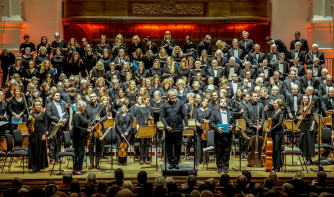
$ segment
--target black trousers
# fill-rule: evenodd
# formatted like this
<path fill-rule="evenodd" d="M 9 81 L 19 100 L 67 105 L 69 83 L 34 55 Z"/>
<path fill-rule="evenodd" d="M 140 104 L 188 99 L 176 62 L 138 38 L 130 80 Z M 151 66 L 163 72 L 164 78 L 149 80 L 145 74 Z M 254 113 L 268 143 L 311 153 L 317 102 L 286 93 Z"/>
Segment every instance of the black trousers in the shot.
<path fill-rule="evenodd" d="M 209 152 L 206 151 L 203 155 L 203 148 L 207 147 L 207 141 L 202 139 L 201 136 L 201 135 L 203 132 L 203 130 L 197 127 L 196 145 L 195 149 L 196 153 L 196 163 L 199 164 L 203 162 L 204 159 L 204 163 L 208 163 L 209 161 Z"/>
<path fill-rule="evenodd" d="M 104 145 L 105 140 L 101 141 L 98 138 L 100 137 L 95 138 L 94 135 L 94 133 L 92 133 L 92 137 L 91 137 L 88 149 L 89 151 L 90 164 L 93 165 L 94 165 L 94 156 L 96 157 L 95 160 L 95 165 L 96 167 L 99 163 L 101 158 Z M 94 145 L 95 147 L 95 153 L 94 150 Z"/>
<path fill-rule="evenodd" d="M 141 138 L 140 141 L 140 160 L 143 161 L 145 157 L 146 162 L 147 161 L 149 160 L 149 150 L 151 138 Z"/>
<path fill-rule="evenodd" d="M 167 155 L 169 164 L 177 164 L 180 162 L 181 146 L 182 135 L 182 131 L 176 132 L 168 132 L 167 130 L 166 135 L 165 144 L 167 151 Z"/>
<path fill-rule="evenodd" d="M 192 147 L 194 143 L 193 142 L 194 136 L 187 136 L 186 152 L 186 156 L 189 156 L 190 154 L 191 145 Z"/>
<path fill-rule="evenodd" d="M 118 134 L 116 135 L 117 141 L 117 147 L 120 148 L 120 144 L 124 141 L 125 143 L 124 139 L 125 138 L 123 138 Z M 126 165 L 127 163 L 127 157 L 119 157 L 118 155 L 118 162 L 123 164 Z M 132 138 L 132 131 L 130 131 L 129 135 L 125 137 L 129 143 L 130 143 L 130 142 Z M 127 148 L 126 150 L 127 152 L 129 148 L 127 144 Z"/>
<path fill-rule="evenodd" d="M 74 152 L 76 156 L 75 159 L 73 170 L 77 172 L 80 171 L 82 171 L 83 161 L 84 156 L 85 152 L 85 148 L 81 145 L 78 145 L 74 144 Z M 84 141 L 83 142 L 84 144 Z"/>
<path fill-rule="evenodd" d="M 281 166 L 282 165 L 281 161 L 281 146 L 283 137 L 283 133 L 281 132 L 276 132 L 272 134 L 273 146 L 273 167 L 279 169 Z"/>
<path fill-rule="evenodd" d="M 224 170 L 228 170 L 229 166 L 230 153 L 231 147 L 232 141 L 231 143 L 232 138 L 231 134 L 221 134 L 217 132 L 216 131 L 214 135 L 215 137 L 215 147 L 216 157 L 217 167 L 219 168 L 223 168 Z"/>
<path fill-rule="evenodd" d="M 56 161 L 61 160 L 56 156 L 60 151 L 61 153 L 61 146 L 63 139 L 63 131 L 60 127 L 57 133 L 53 138 L 48 140 L 49 152 L 49 157 L 50 161 Z M 51 131 L 52 131 L 54 126 L 53 126 Z M 49 129 L 49 133 L 50 135 L 50 131 Z"/>

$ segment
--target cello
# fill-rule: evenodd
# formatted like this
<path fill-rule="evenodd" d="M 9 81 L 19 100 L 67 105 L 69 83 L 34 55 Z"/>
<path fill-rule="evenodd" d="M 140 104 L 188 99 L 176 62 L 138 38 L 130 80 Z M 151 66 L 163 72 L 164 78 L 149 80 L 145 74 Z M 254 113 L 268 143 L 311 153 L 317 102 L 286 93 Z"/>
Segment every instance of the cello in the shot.
<path fill-rule="evenodd" d="M 249 145 L 250 146 L 252 147 L 252 151 L 250 152 L 249 153 L 247 158 L 248 164 L 249 166 L 254 167 L 262 167 L 263 165 L 263 161 L 261 155 L 263 143 L 264 141 L 262 136 L 259 136 L 259 130 L 257 126 L 257 131 L 256 135 L 251 137 Z M 260 120 L 259 117 L 259 106 L 258 108 L 258 116 L 256 121 L 256 125 L 258 125 Z"/>
<path fill-rule="evenodd" d="M 268 133 L 267 131 L 265 134 L 265 156 L 264 161 L 265 171 L 268 172 L 272 170 L 273 148 L 273 141 L 271 137 L 267 137 Z M 271 129 L 272 121 L 272 119 L 268 119 L 267 124 L 267 129 Z"/>

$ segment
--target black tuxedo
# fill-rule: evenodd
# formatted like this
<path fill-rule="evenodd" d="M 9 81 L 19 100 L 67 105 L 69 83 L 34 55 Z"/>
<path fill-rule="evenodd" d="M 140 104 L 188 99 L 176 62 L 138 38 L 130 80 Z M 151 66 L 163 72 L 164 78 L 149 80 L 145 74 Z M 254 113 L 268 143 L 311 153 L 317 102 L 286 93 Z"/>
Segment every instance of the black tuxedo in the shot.
<path fill-rule="evenodd" d="M 314 101 L 314 104 L 313 104 L 315 111 L 314 113 L 319 114 L 321 114 L 321 107 L 320 100 L 318 96 L 312 95 L 312 97 L 311 101 Z"/>
<path fill-rule="evenodd" d="M 57 133 L 53 138 L 48 140 L 49 149 L 50 161 L 57 161 L 60 159 L 55 156 L 60 152 L 61 152 L 61 147 L 63 135 L 63 129 L 65 128 L 60 127 Z M 53 103 L 55 102 L 51 102 L 46 105 L 46 109 L 45 111 L 47 115 L 49 128 L 48 132 L 48 136 L 50 136 L 51 132 L 52 132 L 55 126 L 60 120 L 63 117 L 59 117 L 59 114 L 56 105 Z M 62 113 L 65 113 L 65 119 L 68 120 L 69 116 L 64 104 L 60 104 L 61 110 L 62 108 Z"/>
<path fill-rule="evenodd" d="M 305 61 L 305 57 L 306 55 L 301 49 L 298 54 L 299 62 L 300 63 L 304 65 Z M 290 51 L 289 54 L 289 62 L 292 60 L 293 61 L 295 57 L 295 49 L 294 49 Z M 289 63 L 292 65 L 293 65 L 293 63 Z"/>
<path fill-rule="evenodd" d="M 246 54 L 245 55 L 245 50 L 241 48 L 238 47 L 237 49 L 238 51 L 238 55 L 237 57 L 242 60 L 243 60 Z M 229 61 L 230 57 L 234 57 L 234 48 L 232 48 L 228 50 L 228 59 Z"/>
<path fill-rule="evenodd" d="M 288 55 L 288 51 L 286 46 L 283 41 L 279 39 L 275 39 L 274 42 L 274 43 L 277 47 L 277 51 L 284 53 L 287 58 Z"/>
<path fill-rule="evenodd" d="M 300 77 L 306 76 L 305 75 L 305 71 L 304 64 L 298 64 L 298 72 L 295 74 Z M 289 71 L 292 67 L 297 67 L 295 65 L 291 64 L 290 65 Z"/>
<path fill-rule="evenodd" d="M 246 72 L 248 71 L 252 72 L 251 73 L 251 79 L 256 79 L 257 75 L 257 72 L 256 74 L 255 69 L 251 68 L 250 68 L 246 71 L 246 69 L 242 69 L 239 76 L 238 77 L 239 81 L 242 81 L 245 77 L 246 79 Z"/>
<path fill-rule="evenodd" d="M 240 40 L 238 46 L 240 48 L 244 50 L 246 55 L 248 55 L 252 52 L 254 51 L 254 44 L 253 40 L 249 39 L 247 39 L 246 42 L 246 48 L 245 45 L 245 40 Z"/>
<path fill-rule="evenodd" d="M 301 87 L 302 93 L 305 93 L 306 91 L 307 86 L 308 88 L 308 79 L 307 81 L 306 76 L 302 76 L 304 77 L 301 77 L 300 81 L 301 83 Z M 319 82 L 316 78 L 312 77 L 311 82 L 311 86 L 315 87 L 314 88 L 314 89 L 318 89 L 319 84 L 317 83 Z"/>
<path fill-rule="evenodd" d="M 300 49 L 306 54 L 309 50 L 308 44 L 306 39 L 300 38 L 299 42 L 301 43 L 301 47 Z M 297 40 L 292 40 L 290 46 L 290 50 L 296 49 L 295 48 L 295 43 L 299 41 Z"/>
<path fill-rule="evenodd" d="M 210 128 L 214 130 L 215 147 L 215 151 L 217 155 L 217 167 L 220 168 L 224 168 L 224 171 L 229 169 L 229 160 L 231 147 L 232 139 L 232 130 L 228 133 L 218 133 L 218 124 L 227 124 L 232 125 L 233 130 L 235 127 L 235 123 L 233 115 L 233 112 L 230 111 L 226 109 L 226 112 L 227 122 L 222 122 L 221 108 L 220 110 L 213 111 L 210 118 L 209 123 Z"/>
<path fill-rule="evenodd" d="M 314 67 L 314 65 L 312 64 L 309 65 L 305 68 L 307 69 L 305 70 L 310 69 L 313 71 L 313 73 L 312 73 L 314 77 L 317 77 L 322 78 L 321 72 L 322 68 L 322 67 L 319 63 L 318 65 Z M 314 68 L 315 69 L 319 70 L 318 71 L 318 75 L 316 76 L 314 76 Z"/>
<path fill-rule="evenodd" d="M 268 68 L 268 74 L 266 79 L 268 79 L 273 76 L 274 70 L 270 67 L 268 65 L 267 70 Z M 257 76 L 258 76 L 262 73 L 264 73 L 264 67 L 261 67 L 257 69 Z"/>
<path fill-rule="evenodd" d="M 248 85 L 247 88 L 244 88 L 243 83 L 241 82 L 238 83 L 238 88 L 242 88 L 243 92 L 245 92 L 244 90 L 244 89 L 248 90 L 246 92 L 249 93 L 251 93 L 252 90 L 254 85 L 252 82 L 248 82 L 252 85 L 249 87 Z"/>
<path fill-rule="evenodd" d="M 207 70 L 207 74 L 210 78 L 211 77 L 215 78 L 214 71 L 213 67 L 211 67 Z M 219 68 L 217 68 L 217 76 L 215 77 L 221 78 L 223 75 L 223 69 Z"/>
<path fill-rule="evenodd" d="M 272 52 L 267 54 L 266 58 L 268 62 L 268 64 L 271 68 L 272 66 L 273 61 L 272 63 L 273 58 L 274 59 L 273 55 L 274 57 L 274 54 L 276 55 L 276 58 L 275 58 L 277 62 L 279 59 L 279 52 L 278 51 L 275 53 L 273 53 Z"/>
<path fill-rule="evenodd" d="M 288 96 L 288 94 L 292 94 L 291 85 L 291 80 L 292 79 L 288 78 L 287 79 L 283 81 L 282 87 L 283 91 L 280 92 L 284 92 L 285 96 Z M 294 84 L 297 84 L 299 88 L 299 92 L 301 92 L 302 86 L 301 87 L 301 82 L 299 80 L 295 79 L 294 82 Z"/>
<path fill-rule="evenodd" d="M 324 53 L 319 51 L 317 52 L 317 56 L 320 61 L 319 63 L 320 65 L 325 63 Z M 312 51 L 308 53 L 307 54 L 306 59 L 306 63 L 309 64 L 313 64 L 313 62 L 308 60 L 313 60 L 313 51 Z"/>
<path fill-rule="evenodd" d="M 255 51 L 251 53 L 250 52 L 249 59 L 250 63 L 252 64 L 255 59 L 259 65 L 260 64 L 261 64 L 266 57 L 264 53 L 263 52 L 259 52 L 259 56 L 258 60 L 256 57 L 256 53 Z"/>
<path fill-rule="evenodd" d="M 288 63 L 285 61 L 283 61 L 283 74 L 288 74 L 289 72 L 288 67 Z M 275 71 L 279 71 L 279 62 L 280 64 L 279 60 L 278 62 L 273 63 L 273 70 Z"/>
<path fill-rule="evenodd" d="M 256 130 L 253 126 L 255 125 L 255 122 L 258 117 L 258 114 L 261 121 L 261 125 L 263 125 L 264 121 L 264 107 L 262 103 L 257 102 L 256 106 L 254 109 L 253 104 L 251 101 L 244 106 L 244 118 L 246 122 L 247 130 L 247 134 L 250 136 L 255 135 Z M 254 110 L 255 108 L 257 109 L 255 110 Z"/>
<path fill-rule="evenodd" d="M 227 63 L 225 66 L 225 67 L 223 71 L 223 75 L 228 79 L 230 71 L 230 63 Z M 239 64 L 235 63 L 234 64 L 234 73 L 238 75 L 239 77 L 241 70 L 241 68 Z"/>
<path fill-rule="evenodd" d="M 296 115 L 296 111 L 294 114 L 294 95 L 295 94 L 291 93 L 286 97 L 286 105 L 287 113 L 290 114 L 290 113 L 295 117 Z M 299 93 L 297 93 L 297 114 L 298 112 L 298 108 L 301 102 L 301 101 L 303 94 Z"/>
<path fill-rule="evenodd" d="M 329 115 L 325 112 L 329 110 L 333 110 L 334 108 L 332 104 L 331 99 L 327 93 L 326 95 L 325 95 L 321 97 L 321 101 L 319 102 L 321 102 L 322 116 L 327 117 L 329 117 Z M 333 98 L 334 100 L 334 97 Z"/>
<path fill-rule="evenodd" d="M 318 90 L 318 96 L 321 100 L 322 96 L 323 96 L 327 94 L 327 87 L 326 89 L 327 83 L 323 83 L 319 85 Z M 333 83 L 328 87 L 334 87 L 334 83 Z M 319 80 L 318 81 L 319 83 Z"/>

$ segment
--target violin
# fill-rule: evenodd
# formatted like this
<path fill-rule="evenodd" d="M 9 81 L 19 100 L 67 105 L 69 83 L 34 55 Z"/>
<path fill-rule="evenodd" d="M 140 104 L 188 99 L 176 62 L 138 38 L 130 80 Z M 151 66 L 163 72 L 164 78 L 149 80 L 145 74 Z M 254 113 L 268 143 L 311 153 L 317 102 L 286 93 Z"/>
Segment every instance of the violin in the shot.
<path fill-rule="evenodd" d="M 127 143 L 122 142 L 121 144 L 120 142 L 120 148 L 118 152 L 118 156 L 121 157 L 126 157 L 127 155 L 127 150 L 126 152 L 127 148 L 127 145 L 128 147 Z"/>
<path fill-rule="evenodd" d="M 34 126 L 35 122 L 35 118 L 33 116 L 30 121 L 30 123 L 28 127 L 28 132 L 32 134 L 32 132 L 33 134 L 35 130 Z M 31 115 L 29 111 L 29 110 L 25 97 L 25 95 L 22 96 L 25 102 L 26 107 L 28 115 L 28 117 Z"/>
<path fill-rule="evenodd" d="M 102 124 L 100 124 L 102 123 L 98 124 L 94 127 L 95 129 L 94 137 L 99 137 L 103 136 L 102 129 Z"/>
<path fill-rule="evenodd" d="M 203 133 L 202 131 L 201 138 L 203 140 L 207 140 L 207 131 L 209 130 L 209 126 L 205 119 L 206 119 L 206 113 L 205 111 L 204 115 L 202 127 Z"/>
<path fill-rule="evenodd" d="M 267 136 L 268 133 L 266 131 L 265 136 L 265 155 L 264 162 L 265 170 L 266 172 L 270 172 L 272 169 L 273 146 L 273 142 L 272 138 L 268 137 Z M 267 124 L 267 129 L 271 129 L 272 123 L 272 119 L 268 119 Z"/>

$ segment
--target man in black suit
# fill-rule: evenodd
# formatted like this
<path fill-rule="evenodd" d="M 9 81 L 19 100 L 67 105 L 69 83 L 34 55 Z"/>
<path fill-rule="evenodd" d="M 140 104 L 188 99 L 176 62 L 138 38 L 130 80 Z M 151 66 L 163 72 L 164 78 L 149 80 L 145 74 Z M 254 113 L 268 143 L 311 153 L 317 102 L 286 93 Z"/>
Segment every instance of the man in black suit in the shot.
<path fill-rule="evenodd" d="M 201 41 L 198 45 L 198 54 L 202 54 L 201 53 L 204 48 L 206 50 L 208 55 L 212 56 L 212 46 L 211 37 L 210 35 L 206 35 L 203 41 Z"/>
<path fill-rule="evenodd" d="M 329 87 L 328 89 L 328 93 L 321 97 L 321 102 L 322 116 L 326 117 L 330 117 L 329 116 L 326 112 L 330 110 L 333 110 L 334 108 L 334 87 Z"/>
<path fill-rule="evenodd" d="M 243 40 L 240 41 L 238 47 L 244 50 L 245 52 L 245 58 L 247 59 L 249 58 L 249 54 L 253 52 L 254 48 L 254 44 L 253 40 L 252 40 L 248 38 L 249 34 L 247 31 L 243 31 L 242 34 Z"/>
<path fill-rule="evenodd" d="M 215 111 L 219 109 L 219 92 L 217 90 L 213 90 L 212 93 L 212 100 L 209 105 L 209 108 L 213 111 Z"/>
<path fill-rule="evenodd" d="M 315 87 L 311 86 L 308 86 L 306 89 L 305 93 L 308 97 L 309 96 L 310 101 L 313 101 L 314 103 L 313 105 L 315 109 L 315 112 L 313 113 L 320 114 L 321 112 L 321 108 L 319 96 L 318 98 L 315 94 Z"/>
<path fill-rule="evenodd" d="M 274 62 L 272 66 L 273 66 L 273 70 L 276 71 L 280 72 L 280 74 L 287 74 L 288 72 L 288 64 L 285 60 L 284 62 L 285 56 L 285 54 L 284 53 L 280 53 L 279 60 L 278 62 Z M 282 76 L 280 76 L 280 80 L 284 80 L 284 77 Z"/>
<path fill-rule="evenodd" d="M 235 59 L 236 58 L 232 57 L 229 59 L 229 63 L 226 64 L 225 67 L 223 71 L 223 75 L 229 80 L 231 80 L 232 74 L 236 73 L 239 77 L 241 70 L 240 65 L 236 63 L 235 64 Z"/>
<path fill-rule="evenodd" d="M 269 94 L 269 99 L 270 101 L 274 101 L 276 99 L 281 99 L 283 102 L 283 106 L 282 104 L 281 109 L 282 111 L 286 109 L 286 107 L 285 96 L 283 94 L 279 94 L 279 90 L 280 91 L 278 86 L 273 86 L 275 87 L 272 87 L 271 91 L 272 91 L 270 95 Z"/>
<path fill-rule="evenodd" d="M 174 89 L 169 89 L 167 94 L 169 101 L 163 104 L 161 111 L 161 115 L 160 113 L 161 120 L 165 127 L 165 131 L 162 138 L 165 139 L 166 149 L 168 157 L 168 161 L 170 165 L 168 169 L 179 169 L 178 162 L 179 164 L 180 158 L 181 148 L 182 132 L 184 129 L 188 129 L 188 119 L 186 111 L 185 106 L 182 101 L 176 99 L 176 93 Z M 183 119 L 185 125 L 183 127 Z"/>
<path fill-rule="evenodd" d="M 232 74 L 232 81 L 228 83 L 228 85 L 231 89 L 232 87 L 233 93 L 234 96 L 237 90 L 239 85 L 238 84 L 238 78 L 237 74 Z"/>
<path fill-rule="evenodd" d="M 254 47 L 254 52 L 250 53 L 249 57 L 249 61 L 250 61 L 252 65 L 254 63 L 252 62 L 257 62 L 257 65 L 253 65 L 253 68 L 257 70 L 258 68 L 262 66 L 262 63 L 263 61 L 266 57 L 264 53 L 260 52 L 260 46 L 259 44 L 255 44 Z"/>
<path fill-rule="evenodd" d="M 300 42 L 296 42 L 295 45 L 295 49 L 291 50 L 289 54 L 289 59 L 290 65 L 294 63 L 295 58 L 298 58 L 300 63 L 300 64 L 304 65 L 305 61 L 305 57 L 306 55 L 301 49 L 301 44 Z"/>
<path fill-rule="evenodd" d="M 313 60 L 313 64 L 308 65 L 306 68 L 307 69 L 311 69 L 313 72 L 313 77 L 315 77 L 317 79 L 323 75 L 321 75 L 322 71 L 322 66 L 318 63 L 321 61 L 317 58 L 314 58 Z"/>
<path fill-rule="evenodd" d="M 180 193 L 189 194 L 193 191 L 195 186 L 196 186 L 197 181 L 197 177 L 194 175 L 189 175 L 187 179 L 187 181 L 186 185 L 182 185 L 182 187 L 179 191 Z"/>
<path fill-rule="evenodd" d="M 273 44 L 269 47 L 271 47 L 271 51 L 273 52 L 267 54 L 266 59 L 271 67 L 272 67 L 272 64 L 276 61 L 278 61 L 279 57 L 279 53 L 281 53 L 277 50 L 277 46 L 274 44 Z"/>
<path fill-rule="evenodd" d="M 230 57 L 236 57 L 242 60 L 239 62 L 242 64 L 244 61 L 245 53 L 244 49 L 243 49 L 239 47 L 238 48 L 238 44 L 239 44 L 237 39 L 233 39 L 232 42 L 233 47 L 232 48 L 228 50 L 228 59 L 230 59 Z"/>
<path fill-rule="evenodd" d="M 319 85 L 318 82 L 319 82 L 316 78 L 312 77 L 312 71 L 313 70 L 309 69 L 306 71 L 306 75 L 300 78 L 302 79 L 298 80 L 301 82 L 301 90 L 302 88 L 301 92 L 304 94 L 306 92 L 306 88 L 309 86 L 315 87 L 313 88 L 317 90 Z M 316 92 L 317 94 L 317 91 Z"/>
<path fill-rule="evenodd" d="M 269 45 L 275 44 L 277 48 L 278 52 L 284 53 L 286 56 L 287 57 L 288 57 L 288 53 L 289 54 L 286 46 L 282 40 L 278 39 L 273 40 L 270 36 L 267 36 L 265 39 L 265 40 L 267 44 L 267 45 L 271 46 Z"/>
<path fill-rule="evenodd" d="M 282 87 L 283 91 L 284 92 L 286 97 L 287 97 L 289 93 L 290 95 L 292 92 L 292 87 L 295 83 L 300 89 L 301 87 L 301 83 L 296 78 L 296 72 L 292 70 L 291 70 L 289 74 L 289 78 L 287 78 L 287 79 L 283 81 L 283 83 Z"/>
<path fill-rule="evenodd" d="M 263 105 L 265 108 L 268 104 L 269 106 L 270 98 L 269 100 L 269 95 L 268 88 L 264 87 L 262 87 L 261 90 L 260 95 L 260 99 L 259 97 L 258 102 L 263 104 Z"/>
<path fill-rule="evenodd" d="M 239 84 L 238 88 L 241 88 L 243 92 L 251 93 L 252 87 L 253 89 L 253 84 L 246 78 L 241 82 L 239 82 Z"/>
<path fill-rule="evenodd" d="M 296 49 L 295 48 L 295 44 L 296 42 L 300 42 L 301 44 L 301 50 L 306 54 L 308 53 L 309 49 L 308 44 L 306 39 L 301 38 L 300 33 L 301 32 L 297 31 L 295 33 L 295 40 L 292 40 L 290 46 L 290 50 Z"/>
<path fill-rule="evenodd" d="M 246 79 L 246 73 L 248 70 L 251 74 L 251 79 L 256 79 L 256 75 L 257 76 L 255 71 L 256 70 L 250 67 L 252 66 L 251 63 L 248 61 L 246 61 L 245 64 L 245 68 L 241 70 L 239 77 L 238 75 L 239 81 L 242 81 L 245 77 Z"/>
<path fill-rule="evenodd" d="M 325 63 L 324 53 L 319 51 L 318 50 L 318 46 L 317 44 L 313 44 L 312 47 L 312 51 L 308 53 L 307 52 L 306 63 L 308 64 L 312 64 L 313 59 L 317 57 L 320 61 L 319 64 L 321 65 Z"/>
<path fill-rule="evenodd" d="M 330 87 L 334 87 L 334 83 L 332 83 L 332 81 L 333 79 L 331 75 L 327 75 L 326 78 L 326 83 L 321 83 L 323 84 L 319 85 L 318 96 L 320 99 L 325 95 L 327 94 L 328 90 Z"/>
<path fill-rule="evenodd" d="M 46 105 L 46 112 L 48 120 L 49 128 L 48 135 L 50 135 L 56 125 L 59 124 L 65 125 L 66 121 L 68 120 L 69 116 L 66 109 L 64 104 L 61 104 L 61 92 L 57 91 L 53 93 L 53 101 Z M 49 148 L 49 152 L 50 164 L 54 164 L 54 162 L 59 163 L 62 161 L 58 158 L 56 156 L 60 151 L 61 153 L 61 149 L 63 130 L 66 129 L 62 126 L 63 127 L 59 127 L 57 134 L 52 138 L 48 140 Z"/>
<path fill-rule="evenodd" d="M 217 78 L 221 78 L 223 74 L 223 70 L 221 68 L 217 68 L 218 64 L 217 60 L 212 60 L 211 65 L 211 66 L 207 71 L 207 75 L 208 77 Z"/>
<path fill-rule="evenodd" d="M 212 112 L 209 122 L 209 124 L 210 128 L 214 130 L 215 146 L 216 158 L 218 170 L 218 174 L 222 173 L 222 168 L 224 169 L 224 173 L 228 173 L 229 164 L 229 160 L 231 147 L 232 135 L 232 131 L 235 127 L 235 122 L 233 117 L 233 113 L 229 110 L 227 110 L 227 103 L 226 99 L 220 99 L 219 103 L 220 107 L 220 109 L 216 111 Z M 228 131 L 223 131 L 222 128 L 218 127 L 218 124 L 229 124 Z"/>
<path fill-rule="evenodd" d="M 295 57 L 293 61 L 293 64 L 290 64 L 290 68 L 288 69 L 295 68 L 296 70 L 296 74 L 298 77 L 302 77 L 305 76 L 305 69 L 304 64 L 299 63 L 299 58 L 297 57 Z"/>
<path fill-rule="evenodd" d="M 319 86 L 326 83 L 326 77 L 328 74 L 328 70 L 326 68 L 322 68 L 321 72 L 321 76 L 319 78 L 318 76 Z"/>
<path fill-rule="evenodd" d="M 268 65 L 268 60 L 264 59 L 266 60 L 263 60 L 262 64 L 263 66 L 258 69 L 257 70 L 257 74 L 259 77 L 262 72 L 265 76 L 265 79 L 268 80 L 269 80 L 269 78 L 273 76 L 274 70 L 270 67 Z"/>

